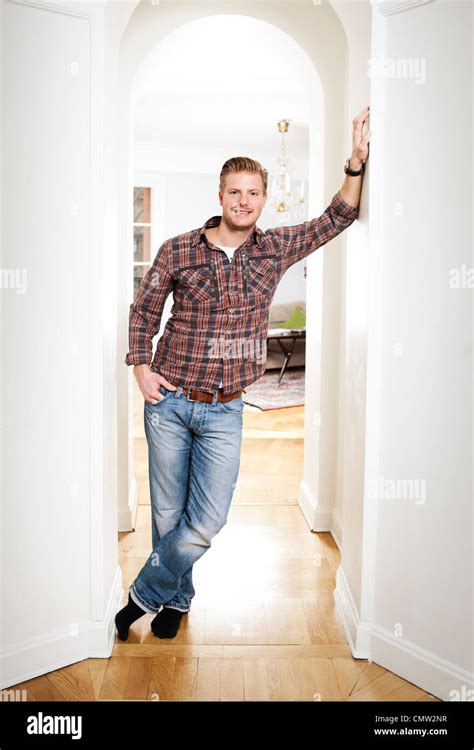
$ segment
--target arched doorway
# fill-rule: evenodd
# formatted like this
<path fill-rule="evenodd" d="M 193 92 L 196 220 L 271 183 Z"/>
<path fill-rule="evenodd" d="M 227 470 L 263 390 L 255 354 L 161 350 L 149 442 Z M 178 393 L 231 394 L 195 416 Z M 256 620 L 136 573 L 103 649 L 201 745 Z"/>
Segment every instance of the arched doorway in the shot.
<path fill-rule="evenodd" d="M 238 9 L 243 15 L 270 24 L 292 39 L 310 59 L 314 69 L 310 104 L 309 215 L 314 216 L 322 212 L 325 193 L 334 189 L 326 176 L 336 162 L 340 165 L 338 152 L 343 153 L 344 120 L 329 80 L 344 91 L 346 38 L 339 20 L 330 6 L 320 9 L 325 15 L 325 33 L 314 23 L 317 18 L 311 9 L 298 7 L 298 13 L 290 18 L 286 7 L 276 3 L 263 7 L 243 3 Z M 324 362 L 322 356 L 323 324 L 327 323 L 329 329 L 339 327 L 332 289 L 332 307 L 324 288 L 323 263 L 327 266 L 328 283 L 339 275 L 341 260 L 334 252 L 325 262 L 324 252 L 313 255 L 308 264 L 308 284 L 312 291 L 309 314 L 313 321 L 308 333 L 307 345 L 312 364 L 307 385 L 307 410 L 314 416 L 305 423 L 305 439 L 310 456 L 300 496 L 308 516 L 315 510 L 307 500 L 310 495 L 313 503 L 320 495 L 320 485 L 324 488 L 324 495 L 329 495 L 328 488 L 334 489 L 337 460 L 331 447 L 338 441 L 334 421 L 327 419 L 328 427 L 321 438 L 318 416 L 326 410 L 320 399 L 324 387 L 330 405 L 337 402 L 337 387 L 329 374 L 338 368 L 339 348 L 337 342 L 328 348 Z M 130 19 L 122 39 L 120 63 L 121 78 L 120 93 L 121 152 L 130 154 L 131 137 L 130 98 L 136 71 L 157 42 L 188 23 L 215 16 L 217 6 L 211 4 L 178 8 L 165 7 L 158 9 L 139 5 Z M 130 373 L 119 369 L 118 397 L 119 451 L 119 504 L 122 518 L 131 518 L 136 490 L 131 469 L 130 424 L 131 417 L 130 394 Z M 119 287 L 119 351 L 126 351 L 126 314 L 128 307 L 126 270 L 128 266 L 131 246 L 130 222 L 123 221 L 120 233 L 122 239 Z M 130 189 L 131 164 L 128 157 L 121 170 L 120 199 L 122 207 L 120 213 L 126 220 L 131 198 Z M 328 58 L 324 51 L 329 29 L 339 54 Z M 331 122 L 331 135 L 327 147 L 323 149 L 325 124 Z M 319 456 L 322 450 L 332 458 L 319 468 Z M 230 15 L 228 11 L 219 6 L 219 14 Z M 328 442 L 321 450 L 320 440 Z M 343 294 L 339 287 L 337 295 Z"/>

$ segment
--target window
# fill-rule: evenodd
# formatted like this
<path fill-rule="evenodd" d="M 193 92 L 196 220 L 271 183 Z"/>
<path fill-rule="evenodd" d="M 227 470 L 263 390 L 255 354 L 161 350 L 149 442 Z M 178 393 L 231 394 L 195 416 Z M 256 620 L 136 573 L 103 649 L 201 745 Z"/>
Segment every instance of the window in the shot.
<path fill-rule="evenodd" d="M 134 207 L 133 236 L 134 248 L 133 263 L 134 285 L 134 298 L 143 279 L 151 264 L 151 187 L 134 187 Z"/>

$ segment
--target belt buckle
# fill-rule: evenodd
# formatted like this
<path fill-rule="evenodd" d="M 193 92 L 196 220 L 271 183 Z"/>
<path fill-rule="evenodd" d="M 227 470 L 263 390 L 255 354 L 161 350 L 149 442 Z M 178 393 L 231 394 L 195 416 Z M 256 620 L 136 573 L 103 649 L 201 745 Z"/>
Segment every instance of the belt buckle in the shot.
<path fill-rule="evenodd" d="M 191 398 L 191 393 L 197 391 L 197 389 L 191 388 L 189 388 L 187 393 L 186 396 L 186 397 L 188 401 L 197 402 L 200 400 Z"/>

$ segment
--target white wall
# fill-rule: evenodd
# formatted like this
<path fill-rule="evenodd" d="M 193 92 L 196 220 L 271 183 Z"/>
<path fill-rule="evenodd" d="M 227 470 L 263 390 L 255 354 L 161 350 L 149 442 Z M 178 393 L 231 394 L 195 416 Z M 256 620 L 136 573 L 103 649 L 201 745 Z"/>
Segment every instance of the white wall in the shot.
<path fill-rule="evenodd" d="M 369 212 L 368 197 L 368 186 L 370 182 L 371 159 L 367 164 L 362 190 L 358 220 L 351 227 L 346 236 L 346 244 L 342 251 L 338 282 L 342 289 L 338 310 L 340 334 L 336 339 L 340 346 L 340 369 L 335 375 L 338 381 L 338 429 L 337 434 L 335 479 L 331 489 L 335 497 L 331 530 L 341 549 L 343 542 L 343 529 L 349 527 L 354 528 L 354 523 L 360 523 L 355 516 L 362 517 L 361 494 L 360 489 L 363 485 L 365 410 L 365 366 L 367 350 L 364 314 L 366 314 L 368 273 L 367 268 Z M 370 101 L 369 80 L 366 71 L 366 61 L 370 53 L 371 31 L 371 12 L 369 3 L 352 3 L 341 0 L 334 0 L 333 5 L 344 26 L 348 42 L 347 75 L 347 105 L 344 113 L 347 126 L 345 135 L 346 153 L 350 154 L 352 147 L 351 119 Z M 354 560 L 353 570 L 360 570 L 360 561 Z M 362 542 L 359 538 L 359 555 Z M 350 495 L 350 503 L 346 498 Z"/>
<path fill-rule="evenodd" d="M 400 13 L 383 15 L 388 4 L 381 2 L 374 8 L 372 56 L 405 60 L 424 60 L 427 78 L 419 84 L 414 76 L 371 80 L 372 139 L 370 165 L 371 232 L 369 256 L 356 251 L 353 264 L 359 263 L 359 276 L 348 261 L 348 361 L 363 364 L 367 345 L 367 388 L 363 367 L 346 369 L 346 379 L 353 406 L 347 408 L 342 559 L 337 592 L 355 653 L 369 658 L 445 700 L 458 700 L 472 681 L 472 290 L 449 288 L 449 269 L 472 266 L 472 183 L 469 169 L 472 155 L 472 80 L 467 63 L 472 52 L 472 9 L 466 3 L 442 2 L 414 5 L 400 3 Z M 440 175 L 436 157 L 446 131 L 457 134 L 450 139 L 449 156 Z M 386 480 L 393 482 L 411 481 L 408 497 L 395 484 L 395 497 L 390 496 L 390 486 L 379 487 Z M 364 451 L 365 469 L 361 484 L 360 457 Z"/>
<path fill-rule="evenodd" d="M 373 50 L 393 55 L 419 54 L 429 61 L 432 74 L 423 86 L 397 81 L 371 81 L 372 141 L 367 185 L 371 204 L 370 248 L 366 249 L 365 193 L 360 220 L 343 236 L 312 256 L 308 265 L 309 311 L 313 322 L 308 364 L 303 499 L 313 522 L 335 530 L 334 493 L 343 492 L 342 565 L 338 572 L 336 595 L 355 656 L 366 656 L 441 697 L 469 682 L 472 617 L 469 608 L 472 430 L 472 293 L 448 287 L 449 269 L 463 264 L 472 265 L 466 144 L 472 128 L 466 63 L 470 8 L 438 1 L 387 17 L 373 10 Z M 181 23 L 223 9 L 223 4 L 142 5 L 132 17 L 118 57 L 118 42 L 135 3 L 107 5 L 104 31 L 100 6 L 60 5 L 51 10 L 4 1 L 4 53 L 10 75 L 4 79 L 3 104 L 10 112 L 3 131 L 2 267 L 27 268 L 28 291 L 3 290 L 2 404 L 3 416 L 3 569 L 16 570 L 11 580 L 3 576 L 2 687 L 92 655 L 109 656 L 113 639 L 113 619 L 122 590 L 116 540 L 117 495 L 129 503 L 129 370 L 122 361 L 127 349 L 128 255 L 131 251 L 130 86 L 138 63 L 157 40 Z M 239 4 L 239 10 L 272 22 L 294 36 L 316 64 L 322 86 L 313 90 L 311 118 L 324 111 L 324 125 L 312 119 L 309 212 L 317 216 L 341 184 L 343 158 L 348 154 L 348 119 L 364 105 L 363 48 L 351 4 L 336 3 L 341 22 L 329 5 Z M 366 482 L 377 477 L 426 480 L 426 503 L 369 498 Z M 446 124 L 438 117 L 440 100 L 454 123 L 442 181 L 433 154 L 446 139 Z M 348 287 L 344 347 L 341 342 L 337 278 Z M 332 410 L 338 402 L 341 353 L 345 356 L 344 420 Z M 341 445 L 340 426 L 344 427 L 343 458 L 319 465 L 329 445 Z M 344 238 L 353 252 L 344 275 Z M 18 617 L 28 600 L 36 619 Z M 352 24 L 346 58 L 343 24 Z M 322 143 L 325 147 L 324 187 L 319 168 Z M 81 72 L 71 81 L 71 56 Z M 349 107 L 340 113 L 349 80 Z M 347 78 L 347 61 L 359 71 Z M 92 60 L 90 87 L 86 79 L 88 60 Z M 117 419 L 118 461 L 114 457 Z"/>
<path fill-rule="evenodd" d="M 3 351 L 4 347 L 3 334 L 4 323 L 3 302 L 0 306 L 0 408 L 0 424 L 3 424 Z M 4 102 L 4 91 L 3 87 L 4 75 L 4 55 L 3 36 L 0 32 L 0 102 Z M 0 548 L 0 602 L 3 607 L 5 601 L 4 597 L 3 584 L 5 565 L 4 557 L 2 553 L 2 545 Z M 4 170 L 3 155 L 3 118 L 0 116 L 0 176 Z M 0 434 L 0 492 L 4 485 L 3 468 L 3 442 L 1 432 Z M 0 180 L 0 227 L 3 227 L 3 180 Z M 3 231 L 0 231 L 0 268 L 4 269 L 3 242 Z M 2 494 L 0 497 L 0 543 L 2 531 L 4 527 Z M 0 2 L 0 30 L 4 25 L 4 4 Z M 3 618 L 0 614 L 0 646 L 3 642 Z"/>
<path fill-rule="evenodd" d="M 472 171 L 465 166 L 472 163 L 472 73 L 468 65 L 472 51 L 472 5 L 461 2 L 442 2 L 420 7 L 406 18 L 400 14 L 386 20 L 386 56 L 426 58 L 426 83 L 387 81 L 385 96 L 385 142 L 398 145 L 385 150 L 384 212 L 385 234 L 383 288 L 384 300 L 383 321 L 385 346 L 382 353 L 383 385 L 381 412 L 383 439 L 380 455 L 380 476 L 391 479 L 417 479 L 426 483 L 424 502 L 383 499 L 379 501 L 375 598 L 375 620 L 382 633 L 374 643 L 374 654 L 386 654 L 385 632 L 394 637 L 397 622 L 404 628 L 402 638 L 457 669 L 462 683 L 462 670 L 472 671 L 472 506 L 472 344 L 472 290 L 449 287 L 450 268 L 472 267 Z M 447 127 L 451 132 L 449 158 L 441 176 L 432 157 L 443 140 Z M 440 116 L 440 101 L 448 120 Z"/>
<path fill-rule="evenodd" d="M 8 114 L 2 135 L 3 171 L 3 214 L 2 239 L 4 267 L 26 272 L 26 292 L 3 288 L 2 407 L 3 412 L 2 551 L 4 570 L 2 612 L 2 683 L 7 685 L 95 653 L 100 656 L 110 653 L 114 591 L 120 593 L 116 538 L 116 473 L 114 390 L 107 394 L 108 375 L 113 380 L 115 372 L 102 373 L 106 348 L 115 351 L 115 310 L 107 295 L 111 287 L 101 285 L 106 253 L 101 237 L 104 224 L 101 170 L 103 148 L 101 107 L 102 61 L 98 59 L 101 9 L 56 4 L 54 8 L 31 6 L 27 3 L 3 2 L 3 61 L 6 71 L 1 109 Z M 103 341 L 103 308 L 109 312 L 108 341 Z M 110 401 L 106 411 L 113 419 L 103 420 L 104 390 Z"/>

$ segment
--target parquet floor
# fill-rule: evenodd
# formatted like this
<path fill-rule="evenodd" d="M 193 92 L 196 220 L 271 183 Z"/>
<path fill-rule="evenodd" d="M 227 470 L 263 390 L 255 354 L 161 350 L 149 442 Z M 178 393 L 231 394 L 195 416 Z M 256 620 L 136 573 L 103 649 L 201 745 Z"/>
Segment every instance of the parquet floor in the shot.
<path fill-rule="evenodd" d="M 433 701 L 439 700 L 376 664 L 352 658 L 332 595 L 341 554 L 329 533 L 311 533 L 296 502 L 298 484 L 302 476 L 304 406 L 260 413 L 246 408 L 240 474 L 227 525 L 213 541 L 211 549 L 196 563 L 194 578 L 196 593 L 190 613 L 184 617 L 177 638 L 165 641 L 154 637 L 150 629 L 151 615 L 145 615 L 132 626 L 127 643 L 117 639 L 110 659 L 88 659 L 10 688 L 28 690 L 28 700 L 102 700 L 313 701 Z M 135 466 L 139 497 L 136 530 L 119 534 L 119 547 L 125 593 L 148 556 L 151 542 L 146 443 L 142 423 L 143 400 L 136 387 L 134 428 Z"/>

